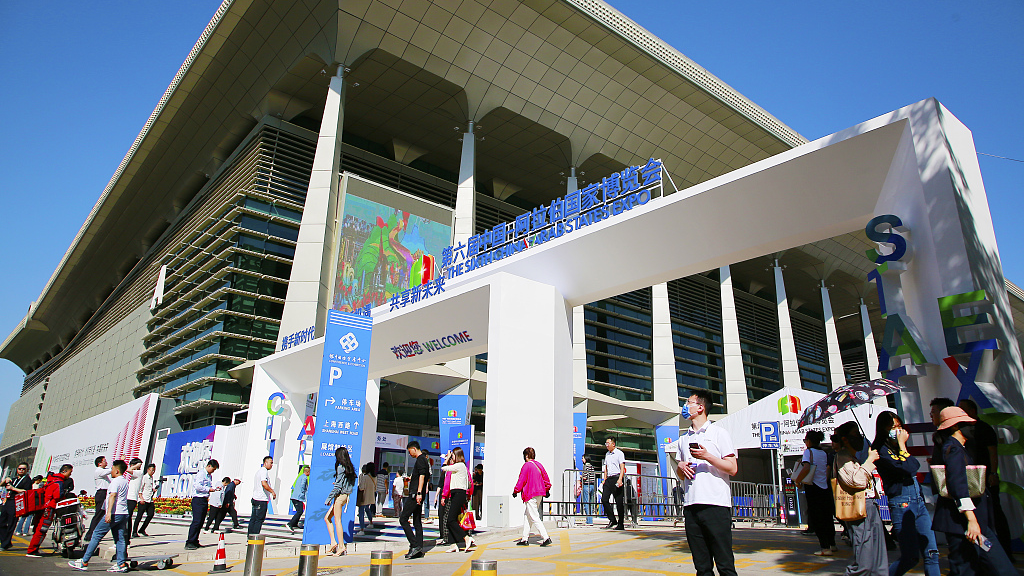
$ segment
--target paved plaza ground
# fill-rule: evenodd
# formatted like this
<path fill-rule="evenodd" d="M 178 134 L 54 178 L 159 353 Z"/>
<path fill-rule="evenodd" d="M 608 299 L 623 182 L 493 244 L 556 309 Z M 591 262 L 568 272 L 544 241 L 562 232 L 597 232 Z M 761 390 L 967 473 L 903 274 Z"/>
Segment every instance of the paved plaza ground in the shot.
<path fill-rule="evenodd" d="M 425 558 L 409 561 L 402 558 L 407 546 L 402 541 L 363 542 L 349 548 L 349 555 L 342 557 L 319 557 L 319 574 L 348 574 L 356 576 L 368 575 L 370 551 L 384 548 L 394 550 L 393 575 L 398 576 L 469 576 L 472 559 L 497 560 L 499 576 L 577 575 L 592 574 L 636 575 L 690 575 L 695 573 L 683 530 L 669 525 L 649 524 L 623 532 L 605 531 L 594 527 L 558 528 L 550 521 L 548 527 L 555 544 L 543 548 L 535 544 L 527 547 L 516 546 L 517 532 L 509 530 L 490 532 L 479 537 L 480 547 L 473 553 L 448 554 L 442 546 L 429 550 Z M 817 548 L 815 539 L 801 534 L 799 529 L 751 528 L 742 523 L 733 531 L 738 574 L 768 576 L 780 574 L 841 574 L 850 559 L 851 549 L 842 545 L 834 558 L 820 558 L 813 555 Z M 213 566 L 216 537 L 204 533 L 202 540 L 207 546 L 196 552 L 184 553 L 183 544 L 186 527 L 180 524 L 155 523 L 150 529 L 151 537 L 132 540 L 131 555 L 178 552 L 177 564 L 166 571 L 139 570 L 156 574 L 199 576 L 207 573 Z M 14 549 L 0 554 L 0 575 L 52 575 L 77 573 L 66 565 L 67 560 L 55 556 L 36 559 L 23 557 L 27 541 L 16 537 Z M 298 556 L 297 541 L 286 536 L 272 536 L 267 539 L 267 556 L 263 563 L 262 575 L 294 576 L 297 570 Z M 245 543 L 245 533 L 227 534 L 227 564 L 233 574 L 242 574 Z M 110 562 L 96 558 L 89 566 L 91 572 L 104 573 Z M 897 552 L 889 552 L 891 561 L 896 559 Z M 910 574 L 923 573 L 920 566 Z"/>

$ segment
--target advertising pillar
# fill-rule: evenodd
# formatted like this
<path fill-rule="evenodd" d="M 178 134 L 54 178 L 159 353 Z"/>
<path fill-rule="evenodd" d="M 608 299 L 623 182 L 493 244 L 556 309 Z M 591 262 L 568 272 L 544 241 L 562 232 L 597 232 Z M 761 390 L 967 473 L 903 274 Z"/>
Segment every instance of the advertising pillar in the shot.
<path fill-rule="evenodd" d="M 576 469 L 582 469 L 583 465 L 582 458 L 585 451 L 585 437 L 587 421 L 587 412 L 573 412 L 573 463 L 572 467 Z"/>
<path fill-rule="evenodd" d="M 469 413 L 472 401 L 468 393 L 468 382 L 457 386 L 446 392 L 439 395 L 438 400 L 440 436 L 440 453 L 445 453 L 453 448 L 452 439 L 452 431 L 454 427 L 469 425 Z M 471 453 L 464 448 L 467 455 Z"/>
<path fill-rule="evenodd" d="M 362 458 L 362 439 L 366 398 L 372 322 L 368 317 L 332 310 L 328 313 L 317 407 L 306 515 L 308 519 L 325 518 L 330 506 L 327 500 L 334 483 L 335 467 L 335 451 L 340 447 L 346 447 L 357 474 Z M 320 545 L 329 544 L 330 540 L 326 525 L 319 521 L 306 521 L 302 543 Z M 356 507 L 352 501 L 344 510 L 342 519 L 343 535 L 337 537 L 351 543 Z M 354 488 L 350 497 L 354 499 L 357 492 Z"/>
<path fill-rule="evenodd" d="M 671 478 L 676 476 L 675 470 L 672 469 L 666 450 L 666 446 L 678 440 L 679 436 L 679 417 L 673 417 L 655 427 L 655 433 L 658 449 L 659 474 L 663 477 Z M 661 488 L 662 492 L 666 497 L 666 503 L 672 499 L 671 489 L 675 484 L 666 479 L 661 481 Z"/>

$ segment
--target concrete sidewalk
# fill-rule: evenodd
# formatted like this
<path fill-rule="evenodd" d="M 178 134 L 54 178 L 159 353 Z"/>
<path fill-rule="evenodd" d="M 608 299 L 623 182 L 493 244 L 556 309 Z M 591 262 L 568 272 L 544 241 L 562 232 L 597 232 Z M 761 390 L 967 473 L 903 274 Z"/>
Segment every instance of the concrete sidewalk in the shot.
<path fill-rule="evenodd" d="M 392 549 L 394 575 L 411 574 L 429 576 L 469 576 L 471 559 L 497 560 L 499 575 L 586 574 L 646 575 L 651 574 L 695 574 L 682 527 L 652 523 L 622 532 L 605 531 L 595 527 L 558 528 L 551 522 L 546 524 L 554 543 L 551 547 L 539 547 L 537 536 L 528 547 L 515 546 L 521 529 L 494 530 L 478 536 L 479 548 L 473 553 L 445 554 L 445 546 L 429 549 L 425 558 L 409 561 L 402 558 L 408 546 L 403 539 L 349 544 L 349 555 L 341 557 L 325 556 L 321 548 L 318 574 L 349 574 L 363 576 L 368 575 L 370 551 Z M 851 549 L 842 545 L 836 556 L 829 558 L 816 557 L 817 540 L 801 534 L 799 529 L 738 527 L 733 530 L 737 572 L 745 576 L 767 576 L 798 573 L 819 574 L 841 574 L 851 559 Z M 204 533 L 202 542 L 210 546 L 184 555 L 183 544 L 186 527 L 153 524 L 150 531 L 153 537 L 133 541 L 129 554 L 136 556 L 163 552 L 178 553 L 175 566 L 166 572 L 194 576 L 205 574 L 212 568 L 216 538 Z M 26 543 L 17 538 L 14 551 L 0 554 L 0 575 L 29 574 L 44 576 L 73 573 L 64 560 L 58 557 L 30 559 L 23 556 Z M 298 541 L 270 535 L 261 573 L 267 576 L 295 576 L 298 562 Z M 241 573 L 244 562 L 245 533 L 226 535 L 228 562 L 231 573 Z M 109 564 L 96 559 L 89 571 L 103 572 Z M 899 557 L 896 551 L 888 553 L 891 561 Z M 911 574 L 922 573 L 920 564 Z"/>

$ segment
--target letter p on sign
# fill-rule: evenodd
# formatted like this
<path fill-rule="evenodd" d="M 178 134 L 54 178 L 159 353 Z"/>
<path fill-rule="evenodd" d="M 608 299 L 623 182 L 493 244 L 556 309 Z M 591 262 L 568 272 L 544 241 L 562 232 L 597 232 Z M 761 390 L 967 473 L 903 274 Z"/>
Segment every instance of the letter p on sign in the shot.
<path fill-rule="evenodd" d="M 335 380 L 341 377 L 342 371 L 340 367 L 331 367 L 330 370 L 329 381 L 329 385 L 333 386 Z"/>

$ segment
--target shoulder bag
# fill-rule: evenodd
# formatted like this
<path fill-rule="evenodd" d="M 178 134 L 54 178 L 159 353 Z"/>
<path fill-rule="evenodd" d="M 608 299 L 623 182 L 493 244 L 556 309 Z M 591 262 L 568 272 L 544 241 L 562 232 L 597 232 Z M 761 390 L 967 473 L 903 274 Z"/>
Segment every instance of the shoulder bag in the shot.
<path fill-rule="evenodd" d="M 833 477 L 831 480 L 831 485 L 836 507 L 835 512 L 835 517 L 842 521 L 857 521 L 866 518 L 866 490 L 852 491 L 848 491 L 838 480 L 838 463 L 834 463 Z"/>
<path fill-rule="evenodd" d="M 968 465 L 966 468 L 966 475 L 968 484 L 969 494 L 970 498 L 976 498 L 984 494 L 986 489 L 986 466 L 982 465 Z M 946 467 L 943 465 L 932 465 L 930 468 L 935 484 L 939 491 L 941 497 L 950 498 L 946 478 Z"/>

